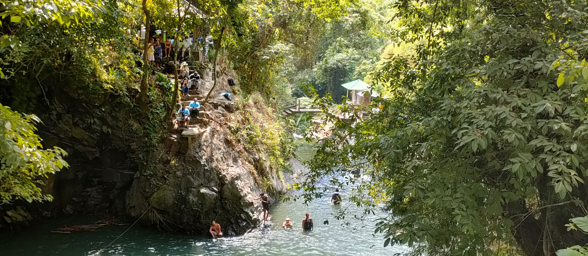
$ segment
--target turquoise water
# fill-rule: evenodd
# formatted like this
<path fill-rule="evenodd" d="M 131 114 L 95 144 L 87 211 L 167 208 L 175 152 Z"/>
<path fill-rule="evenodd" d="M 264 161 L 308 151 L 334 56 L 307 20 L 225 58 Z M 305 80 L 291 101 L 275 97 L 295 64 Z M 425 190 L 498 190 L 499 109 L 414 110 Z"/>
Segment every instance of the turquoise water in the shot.
<path fill-rule="evenodd" d="M 354 219 L 354 215 L 361 215 L 363 211 L 345 201 L 339 206 L 330 205 L 329 198 L 325 197 L 315 200 L 307 205 L 300 202 L 283 202 L 272 205 L 270 212 L 272 225 L 267 228 L 253 230 L 244 236 L 218 239 L 181 234 L 169 233 L 143 227 L 135 226 L 109 247 L 101 249 L 125 231 L 129 226 L 111 226 L 91 232 L 80 232 L 69 234 L 58 234 L 49 232 L 66 224 L 84 224 L 93 223 L 92 218 L 86 218 L 63 220 L 55 220 L 42 225 L 9 235 L 4 233 L 1 238 L 0 255 L 170 255 L 392 255 L 406 251 L 404 247 L 383 247 L 383 240 L 380 235 L 373 234 L 374 224 L 378 217 L 385 216 L 383 212 L 368 216 L 362 221 Z M 309 212 L 315 223 L 314 231 L 302 232 L 301 222 L 305 212 Z M 280 227 L 286 217 L 290 217 L 295 227 L 291 230 L 285 230 Z M 333 217 L 346 207 L 347 212 L 345 220 L 338 220 Z M 329 225 L 324 224 L 324 220 L 329 220 Z"/>
<path fill-rule="evenodd" d="M 209 237 L 164 232 L 136 225 L 122 235 L 130 226 L 110 226 L 91 232 L 79 232 L 68 234 L 57 234 L 50 231 L 68 224 L 90 224 L 95 222 L 99 217 L 82 217 L 50 221 L 42 225 L 19 232 L 0 233 L 0 255 L 57 255 L 61 256 L 76 255 L 258 255 L 402 255 L 408 248 L 396 246 L 383 247 L 384 240 L 380 234 L 374 234 L 375 224 L 379 218 L 387 216 L 387 212 L 378 212 L 374 215 L 367 215 L 360 221 L 357 217 L 363 216 L 363 210 L 347 201 L 348 191 L 342 190 L 343 203 L 337 206 L 330 204 L 330 196 L 316 199 L 308 204 L 298 201 L 278 202 L 273 204 L 270 209 L 271 223 L 269 227 L 255 229 L 242 236 L 214 240 Z M 307 211 L 314 220 L 314 230 L 310 232 L 303 232 L 301 223 Z M 299 150 L 301 158 L 308 158 L 312 153 L 312 147 L 304 145 Z M 290 218 L 294 224 L 293 230 L 283 230 L 281 225 L 285 218 Z M 316 186 L 333 191 L 326 178 Z M 344 219 L 339 220 L 335 218 L 345 209 Z M 109 246 L 105 247 L 119 236 L 121 237 Z"/>

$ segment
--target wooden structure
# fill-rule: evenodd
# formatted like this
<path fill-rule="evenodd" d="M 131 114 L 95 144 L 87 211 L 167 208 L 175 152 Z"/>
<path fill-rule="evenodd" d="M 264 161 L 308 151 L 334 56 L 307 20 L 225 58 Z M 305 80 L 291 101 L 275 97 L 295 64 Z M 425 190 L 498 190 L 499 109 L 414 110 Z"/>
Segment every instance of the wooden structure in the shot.
<path fill-rule="evenodd" d="M 300 113 L 320 113 L 323 111 L 320 109 L 316 108 L 312 108 L 312 99 L 306 97 L 296 98 L 296 103 L 297 104 L 286 107 L 282 114 L 285 116 L 288 116 Z"/>

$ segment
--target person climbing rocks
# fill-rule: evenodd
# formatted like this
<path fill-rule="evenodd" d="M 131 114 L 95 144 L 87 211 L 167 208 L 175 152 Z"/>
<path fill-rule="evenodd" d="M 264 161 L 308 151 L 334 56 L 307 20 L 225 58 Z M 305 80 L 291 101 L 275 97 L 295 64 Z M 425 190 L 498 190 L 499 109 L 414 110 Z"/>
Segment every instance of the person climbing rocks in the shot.
<path fill-rule="evenodd" d="M 217 223 L 213 220 L 211 225 L 209 229 L 209 233 L 212 235 L 213 239 L 220 237 L 223 235 L 220 224 Z"/>
<path fill-rule="evenodd" d="M 331 203 L 332 202 L 337 205 L 338 204 L 340 204 L 342 200 L 341 196 L 339 192 L 339 191 L 338 187 L 333 194 L 331 199 Z"/>
<path fill-rule="evenodd" d="M 182 107 L 178 110 L 178 114 L 177 121 L 181 123 L 181 122 L 185 121 L 185 125 L 187 126 L 189 125 L 190 117 L 190 112 L 186 107 L 182 105 Z"/>
<path fill-rule="evenodd" d="M 313 221 L 311 217 L 310 218 L 309 213 L 306 213 L 306 217 L 303 219 L 302 223 L 302 227 L 304 231 L 311 231 L 313 228 Z"/>
<path fill-rule="evenodd" d="M 283 222 L 282 227 L 285 229 L 289 228 L 290 230 L 293 226 L 293 224 L 290 220 L 290 218 L 286 218 L 285 222 Z"/>
<path fill-rule="evenodd" d="M 199 113 L 200 103 L 198 102 L 196 96 L 191 103 L 189 105 L 190 114 L 191 118 L 195 118 L 197 117 Z"/>
<path fill-rule="evenodd" d="M 264 222 L 268 220 L 267 219 L 269 214 L 269 198 L 265 193 L 261 193 L 260 196 L 261 201 L 264 215 Z"/>

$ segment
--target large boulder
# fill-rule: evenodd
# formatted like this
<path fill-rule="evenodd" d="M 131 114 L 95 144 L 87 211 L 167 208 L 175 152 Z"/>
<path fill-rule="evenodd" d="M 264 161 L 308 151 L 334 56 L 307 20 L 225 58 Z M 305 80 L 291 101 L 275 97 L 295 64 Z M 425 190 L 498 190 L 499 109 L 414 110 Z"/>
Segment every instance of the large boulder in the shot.
<path fill-rule="evenodd" d="M 215 220 L 220 223 L 225 233 L 229 235 L 240 235 L 261 223 L 262 209 L 258 194 L 269 191 L 271 198 L 278 198 L 280 192 L 285 192 L 286 186 L 278 177 L 274 168 L 269 162 L 269 157 L 264 153 L 246 151 L 229 129 L 230 114 L 217 104 L 212 116 L 207 116 L 215 121 L 200 123 L 190 149 L 186 138 L 179 138 L 178 143 L 167 143 L 167 147 L 162 145 L 159 151 L 153 153 L 153 157 L 158 159 L 154 169 L 140 171 L 127 195 L 127 213 L 134 218 L 147 213 L 143 219 L 144 223 L 154 223 L 163 229 L 186 231 L 191 233 L 206 234 L 211 222 Z M 187 150 L 172 150 L 174 145 Z"/>

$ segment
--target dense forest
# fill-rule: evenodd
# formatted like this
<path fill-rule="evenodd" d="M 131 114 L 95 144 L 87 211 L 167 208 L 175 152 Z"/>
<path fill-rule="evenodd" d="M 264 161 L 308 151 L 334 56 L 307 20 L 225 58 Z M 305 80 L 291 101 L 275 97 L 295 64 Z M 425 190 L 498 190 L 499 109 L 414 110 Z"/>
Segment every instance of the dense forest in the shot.
<path fill-rule="evenodd" d="M 211 114 L 220 105 L 212 98 L 227 87 L 235 97 L 235 107 L 223 104 L 241 123 L 231 123 L 229 129 L 235 136 L 222 141 L 228 145 L 242 144 L 257 172 L 254 181 L 270 191 L 269 177 L 281 177 L 293 150 L 292 133 L 318 134 L 329 123 L 330 136 L 306 138 L 317 145 L 316 155 L 306 163 L 310 170 L 304 181 L 292 186 L 303 190 L 307 200 L 326 194 L 314 184 L 325 177 L 355 177 L 351 199 L 369 214 L 383 208 L 389 216 L 379 222 L 375 231 L 384 235 L 383 245 L 407 244 L 412 255 L 588 255 L 588 211 L 585 206 L 588 201 L 588 150 L 588 1 L 553 0 L 185 0 L 108 0 L 16 1 L 0 0 L 0 213 L 4 214 L 0 227 L 10 227 L 47 212 L 113 211 L 124 214 L 126 190 L 143 192 L 131 183 L 138 173 L 153 180 L 151 186 L 168 177 L 157 172 L 174 164 L 176 151 L 165 162 L 155 157 L 173 136 L 177 104 L 182 102 L 179 62 L 185 62 L 212 82 L 200 101 Z M 91 207 L 70 208 L 61 198 L 75 198 L 76 189 L 51 193 L 54 186 L 67 183 L 83 192 L 105 176 L 95 166 L 128 176 L 126 182 L 119 182 L 119 176 L 104 184 L 102 189 L 114 192 Z M 149 41 L 156 35 L 187 43 L 188 58 L 177 46 L 161 68 L 148 61 Z M 359 78 L 371 86 L 373 100 L 365 106 L 352 105 L 342 84 Z M 323 110 L 312 125 L 310 113 L 287 117 L 276 114 L 302 97 L 309 97 Z M 138 207 L 128 215 L 138 218 L 146 207 Z M 235 220 L 233 227 L 237 235 L 246 232 Z M 225 85 L 228 76 L 237 81 L 238 87 Z M 350 119 L 335 113 L 349 113 Z M 336 178 L 333 185 L 344 186 Z M 55 205 L 46 203 L 57 197 Z"/>

